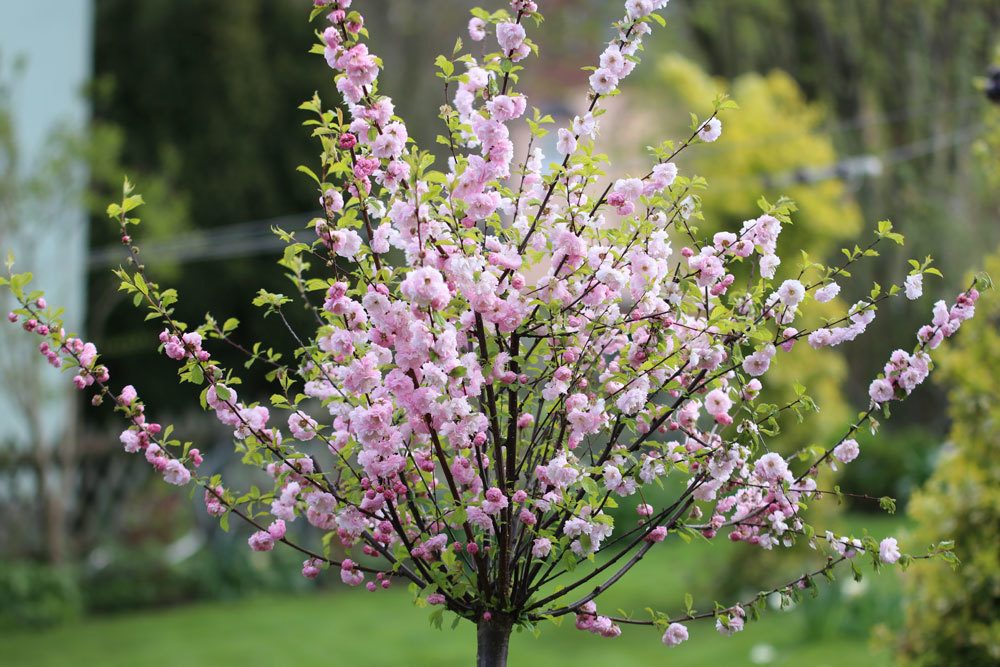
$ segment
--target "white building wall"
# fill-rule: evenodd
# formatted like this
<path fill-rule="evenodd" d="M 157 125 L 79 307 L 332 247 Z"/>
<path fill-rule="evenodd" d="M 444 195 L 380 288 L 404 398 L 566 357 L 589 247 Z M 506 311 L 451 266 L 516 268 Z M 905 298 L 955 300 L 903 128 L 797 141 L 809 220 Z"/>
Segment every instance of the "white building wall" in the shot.
<path fill-rule="evenodd" d="M 93 0 L 0 0 L 0 76 L 8 83 L 20 172 L 25 177 L 38 170 L 52 150 L 46 150 L 54 130 L 82 131 L 89 112 L 83 93 L 92 72 Z M 20 206 L 15 209 L 19 232 L 0 229 L 0 244 L 4 257 L 10 246 L 19 259 L 14 271 L 33 271 L 36 287 L 45 289 L 49 303 L 66 307 L 67 328 L 78 332 L 83 321 L 87 233 L 87 220 L 77 192 L 63 192 L 40 206 Z M 23 363 L 38 342 L 23 332 L 14 331 L 4 318 L 0 335 L 0 394 L 0 445 L 31 446 L 24 407 L 24 397 L 36 401 L 43 417 L 43 441 L 49 446 L 64 436 L 72 418 L 72 391 L 69 377 L 45 365 Z M 23 68 L 15 71 L 14 63 L 23 62 Z"/>

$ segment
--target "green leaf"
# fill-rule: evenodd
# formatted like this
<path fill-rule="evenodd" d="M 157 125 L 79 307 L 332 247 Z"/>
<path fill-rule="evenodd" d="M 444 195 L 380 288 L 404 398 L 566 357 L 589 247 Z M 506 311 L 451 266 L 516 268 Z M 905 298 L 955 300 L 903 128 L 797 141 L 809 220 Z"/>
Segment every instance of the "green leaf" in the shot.
<path fill-rule="evenodd" d="M 454 64 L 443 55 L 438 55 L 435 60 L 435 64 L 446 77 L 450 77 L 454 72 Z"/>
<path fill-rule="evenodd" d="M 127 213 L 144 204 L 143 196 L 139 195 L 134 195 L 127 197 L 123 200 L 120 213 Z"/>
<path fill-rule="evenodd" d="M 307 175 L 315 182 L 319 185 L 321 181 L 317 175 L 308 167 L 304 165 L 299 165 L 296 170 Z"/>

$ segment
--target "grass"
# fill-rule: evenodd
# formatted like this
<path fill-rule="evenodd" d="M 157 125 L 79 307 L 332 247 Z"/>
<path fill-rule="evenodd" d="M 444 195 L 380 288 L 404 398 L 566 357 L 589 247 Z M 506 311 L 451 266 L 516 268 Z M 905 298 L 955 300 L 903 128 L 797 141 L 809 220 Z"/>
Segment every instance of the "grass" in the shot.
<path fill-rule="evenodd" d="M 373 593 L 337 588 L 336 592 L 284 597 L 264 597 L 91 619 L 42 632 L 23 632 L 0 638 L 0 662 L 7 667 L 64 667 L 69 664 L 108 667 L 224 667 L 230 665 L 249 667 L 295 664 L 468 666 L 474 654 L 474 629 L 467 623 L 437 631 L 429 627 L 427 610 L 414 609 L 405 590 Z M 710 621 L 691 625 L 691 641 L 671 650 L 659 642 L 659 633 L 650 628 L 626 627 L 621 638 L 608 640 L 575 630 L 571 617 L 558 627 L 545 623 L 538 639 L 528 632 L 514 635 L 510 663 L 519 667 L 566 664 L 571 658 L 575 667 L 662 664 L 685 666 L 713 664 L 745 665 L 749 664 L 835 666 L 857 663 L 878 667 L 892 664 L 887 652 L 872 654 L 865 624 L 858 627 L 858 615 L 880 618 L 880 601 L 898 599 L 898 577 L 884 572 L 863 596 L 845 601 L 841 584 L 824 588 L 822 596 L 793 611 L 772 611 L 731 638 L 718 638 Z M 645 605 L 679 610 L 685 590 L 697 591 L 696 606 L 709 609 L 712 603 L 700 593 L 711 588 L 720 567 L 739 567 L 726 552 L 703 543 L 659 547 L 602 600 L 601 609 L 612 613 L 621 606 L 640 615 Z M 878 535 L 899 527 L 893 520 L 865 518 L 864 522 Z"/>

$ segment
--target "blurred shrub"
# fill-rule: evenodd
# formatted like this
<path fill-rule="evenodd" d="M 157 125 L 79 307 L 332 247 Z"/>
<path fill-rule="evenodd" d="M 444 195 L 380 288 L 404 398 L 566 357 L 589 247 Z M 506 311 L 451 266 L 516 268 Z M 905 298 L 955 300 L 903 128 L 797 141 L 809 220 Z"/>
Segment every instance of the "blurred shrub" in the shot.
<path fill-rule="evenodd" d="M 997 376 L 1000 372 L 1000 295 L 995 290 L 985 294 L 977 306 L 977 315 L 962 331 L 953 345 L 941 355 L 942 378 L 949 385 L 950 442 L 929 482 L 911 499 L 910 514 L 920 522 L 916 543 L 931 543 L 946 539 L 955 539 L 955 551 L 962 563 L 954 572 L 939 562 L 916 565 L 907 580 L 906 624 L 900 650 L 907 665 L 921 666 L 961 665 L 965 667 L 1000 664 L 1000 394 L 997 390 Z M 1000 275 L 1000 254 L 987 259 L 986 270 L 994 276 Z"/>
<path fill-rule="evenodd" d="M 797 612 L 802 614 L 804 621 L 803 641 L 812 641 L 851 638 L 860 642 L 869 639 L 875 626 L 897 631 L 902 624 L 901 593 L 898 577 L 895 572 L 885 571 L 877 576 L 867 576 L 859 582 L 846 574 L 829 586 L 822 586 L 818 598 L 806 600 Z"/>
<path fill-rule="evenodd" d="M 897 499 L 897 511 L 904 512 L 911 496 L 932 474 L 941 443 L 936 433 L 919 427 L 908 427 L 896 430 L 886 424 L 874 437 L 868 430 L 863 430 L 855 436 L 861 447 L 862 455 L 855 461 L 844 467 L 838 482 L 844 492 L 863 493 L 877 498 L 887 496 Z M 870 501 L 844 497 L 845 503 L 851 511 L 880 512 L 878 504 Z"/>
<path fill-rule="evenodd" d="M 178 562 L 167 562 L 162 544 L 140 548 L 120 548 L 102 555 L 104 562 L 100 568 L 89 568 L 83 565 L 73 568 L 29 563 L 0 563 L 0 632 L 21 628 L 40 628 L 78 619 L 82 613 L 114 613 L 145 608 L 161 607 L 197 601 L 240 598 L 247 595 L 271 592 L 299 592 L 316 588 L 316 584 L 300 576 L 299 567 L 302 559 L 297 553 L 283 549 L 268 553 L 254 553 L 249 551 L 242 539 L 230 539 L 225 535 L 221 540 Z"/>
<path fill-rule="evenodd" d="M 301 558 L 284 549 L 265 554 L 251 553 L 241 541 L 227 540 L 221 544 L 201 550 L 181 562 L 171 563 L 164 559 L 162 547 L 118 552 L 106 566 L 82 575 L 80 584 L 85 605 L 89 612 L 110 613 L 142 608 L 166 606 L 202 600 L 232 599 L 255 593 L 303 590 L 312 585 L 298 574 Z"/>
<path fill-rule="evenodd" d="M 46 627 L 77 618 L 82 610 L 81 595 L 72 571 L 68 568 L 28 563 L 0 563 L 0 632 L 19 627 Z"/>

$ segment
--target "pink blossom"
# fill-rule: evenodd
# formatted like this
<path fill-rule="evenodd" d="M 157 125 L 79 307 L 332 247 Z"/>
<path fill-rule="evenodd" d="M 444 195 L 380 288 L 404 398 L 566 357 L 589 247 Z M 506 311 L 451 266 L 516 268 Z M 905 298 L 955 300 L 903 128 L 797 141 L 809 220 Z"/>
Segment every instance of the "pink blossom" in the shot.
<path fill-rule="evenodd" d="M 876 379 L 871 384 L 869 388 L 869 395 L 874 403 L 880 404 L 888 401 L 894 399 L 894 391 L 891 383 L 884 379 Z"/>
<path fill-rule="evenodd" d="M 853 439 L 845 439 L 833 449 L 833 456 L 838 460 L 846 464 L 856 459 L 860 452 L 857 441 Z"/>
<path fill-rule="evenodd" d="M 727 391 L 720 388 L 716 388 L 707 394 L 704 401 L 704 405 L 707 412 L 720 423 L 730 423 L 728 412 L 732 407 L 733 403 Z"/>
<path fill-rule="evenodd" d="M 738 606 L 731 609 L 725 614 L 718 616 L 716 623 L 716 628 L 719 633 L 723 635 L 728 636 L 743 630 L 745 621 L 745 611 Z"/>
<path fill-rule="evenodd" d="M 288 426 L 294 438 L 300 441 L 308 441 L 315 437 L 318 425 L 317 421 L 308 415 L 301 412 L 296 412 L 289 416 L 288 421 Z"/>
<path fill-rule="evenodd" d="M 474 17 L 469 20 L 467 28 L 470 38 L 474 41 L 481 41 L 485 38 L 486 34 L 485 28 L 486 26 L 485 22 L 481 19 L 477 17 Z"/>
<path fill-rule="evenodd" d="M 892 537 L 887 537 L 880 542 L 879 549 L 879 556 L 881 561 L 888 564 L 894 564 L 900 559 L 901 553 L 898 547 L 896 539 Z"/>
<path fill-rule="evenodd" d="M 191 480 L 191 472 L 177 459 L 172 459 L 167 462 L 163 472 L 163 478 L 167 483 L 179 486 L 184 486 Z"/>
<path fill-rule="evenodd" d="M 814 297 L 818 302 L 825 303 L 834 299 L 839 293 L 841 288 L 837 283 L 832 282 L 816 290 Z"/>
<path fill-rule="evenodd" d="M 252 550 L 260 552 L 269 551 L 273 550 L 274 546 L 274 539 L 268 531 L 260 530 L 251 535 L 248 541 L 248 543 Z"/>
<path fill-rule="evenodd" d="M 533 540 L 533 544 L 531 552 L 534 558 L 543 559 L 548 556 L 551 551 L 551 541 L 546 538 L 537 538 Z"/>
<path fill-rule="evenodd" d="M 499 488 L 492 487 L 486 491 L 484 500 L 482 504 L 483 511 L 491 515 L 496 514 L 508 506 L 508 500 Z"/>
<path fill-rule="evenodd" d="M 650 181 L 656 191 L 661 191 L 671 186 L 674 182 L 677 176 L 678 170 L 675 164 L 670 162 L 656 164 L 652 170 Z"/>
<path fill-rule="evenodd" d="M 359 569 L 357 569 L 355 563 L 349 558 L 343 560 L 341 567 L 341 578 L 344 583 L 350 586 L 359 586 L 364 580 L 364 573 Z"/>
<path fill-rule="evenodd" d="M 139 431 L 131 429 L 127 429 L 122 431 L 119 437 L 120 441 L 124 447 L 124 450 L 128 453 L 136 453 L 142 448 L 142 442 Z"/>
<path fill-rule="evenodd" d="M 662 642 L 668 646 L 676 646 L 685 641 L 689 638 L 688 630 L 684 625 L 674 622 L 668 626 L 662 637 Z"/>
<path fill-rule="evenodd" d="M 668 532 L 666 526 L 657 526 L 644 537 L 645 541 L 652 543 L 661 543 L 666 537 Z"/>
<path fill-rule="evenodd" d="M 526 35 L 524 27 L 517 23 L 509 22 L 502 22 L 497 25 L 496 32 L 498 42 L 503 51 L 507 54 L 517 51 L 523 43 Z"/>
<path fill-rule="evenodd" d="M 589 83 L 594 92 L 600 95 L 607 95 L 613 92 L 618 86 L 619 80 L 608 68 L 598 68 L 589 78 Z"/>
<path fill-rule="evenodd" d="M 137 397 L 137 393 L 135 389 L 132 385 L 126 385 L 119 396 L 119 402 L 123 405 L 130 406 Z"/>
<path fill-rule="evenodd" d="M 286 531 L 286 526 L 285 521 L 281 519 L 277 519 L 268 526 L 267 530 L 268 534 L 272 537 L 274 541 L 280 541 L 285 537 Z"/>
<path fill-rule="evenodd" d="M 558 129 L 557 151 L 563 155 L 569 155 L 576 151 L 577 145 L 577 140 L 570 130 L 563 128 Z"/>
<path fill-rule="evenodd" d="M 207 513 L 212 516 L 219 517 L 226 513 L 227 507 L 220 498 L 224 495 L 224 490 L 222 486 L 216 486 L 214 491 L 206 489 L 204 496 L 204 501 Z"/>
<path fill-rule="evenodd" d="M 718 118 L 714 117 L 704 123 L 698 130 L 698 135 L 701 140 L 707 142 L 714 142 L 721 136 L 722 130 L 722 123 Z"/>
<path fill-rule="evenodd" d="M 775 352 L 774 347 L 770 345 L 746 357 L 743 362 L 742 367 L 749 375 L 756 377 L 760 376 L 767 372 Z"/>
<path fill-rule="evenodd" d="M 777 266 L 782 262 L 776 254 L 766 254 L 761 257 L 759 264 L 761 276 L 770 279 L 775 276 Z"/>
<path fill-rule="evenodd" d="M 450 294 L 439 271 L 429 266 L 411 271 L 400 286 L 401 292 L 413 303 L 418 306 L 439 309 L 443 308 L 450 299 Z"/>
<path fill-rule="evenodd" d="M 772 452 L 764 455 L 757 462 L 754 469 L 755 473 L 762 479 L 770 482 L 791 481 L 792 477 L 787 464 L 780 454 Z"/>
<path fill-rule="evenodd" d="M 905 294 L 907 299 L 914 300 L 918 299 L 923 294 L 923 275 L 919 273 L 908 276 L 905 280 Z"/>
<path fill-rule="evenodd" d="M 303 561 L 301 573 L 307 579 L 314 579 L 318 577 L 321 572 L 321 568 L 322 562 L 314 558 L 310 558 Z"/>

